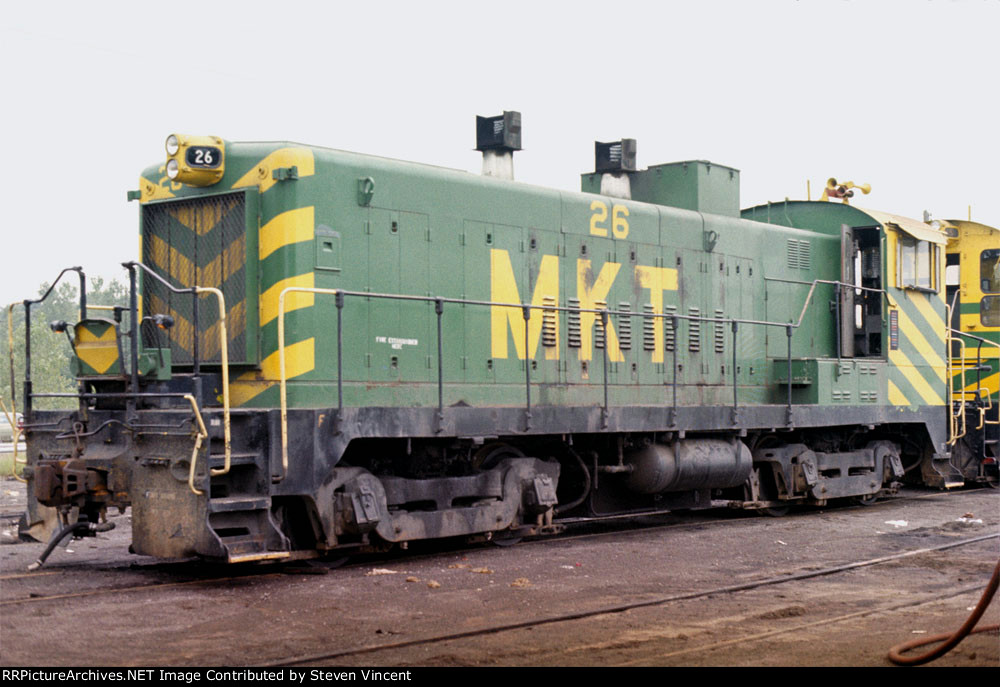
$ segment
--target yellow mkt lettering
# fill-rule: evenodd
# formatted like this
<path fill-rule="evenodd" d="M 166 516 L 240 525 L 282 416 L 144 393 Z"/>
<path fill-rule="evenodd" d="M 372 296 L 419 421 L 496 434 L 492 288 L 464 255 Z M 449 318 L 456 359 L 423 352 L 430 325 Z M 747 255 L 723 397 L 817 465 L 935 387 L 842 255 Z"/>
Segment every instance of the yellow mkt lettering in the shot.
<path fill-rule="evenodd" d="M 511 333 L 518 359 L 525 360 L 525 322 L 520 308 L 497 306 L 491 306 L 491 346 L 493 358 L 504 359 L 508 358 L 508 328 Z M 500 249 L 491 249 L 491 302 L 522 303 L 519 293 L 508 251 Z M 542 306 L 545 295 L 558 297 L 559 283 L 558 256 L 545 254 L 541 261 L 536 283 L 532 295 L 531 305 Z M 542 329 L 542 311 L 532 309 L 527 332 L 531 359 L 535 358 Z M 556 346 L 545 348 L 545 359 L 559 359 L 558 341 Z M 556 317 L 556 332 L 558 328 L 558 311 Z"/>
<path fill-rule="evenodd" d="M 607 296 L 621 266 L 619 263 L 605 262 L 593 283 L 588 282 L 593 273 L 590 260 L 577 259 L 577 295 L 581 309 L 595 309 L 597 301 L 607 302 Z M 593 312 L 580 312 L 581 328 L 581 345 L 579 353 L 580 360 L 591 360 L 593 356 L 593 331 L 598 315 Z M 613 362 L 620 362 L 624 360 L 619 345 L 613 322 L 609 319 L 607 323 L 606 340 L 608 359 Z"/>
<path fill-rule="evenodd" d="M 635 276 L 642 289 L 649 289 L 649 298 L 654 314 L 659 315 L 663 314 L 663 291 L 676 291 L 678 286 L 677 269 L 636 265 L 635 270 Z M 664 318 L 656 317 L 654 324 L 655 333 L 652 362 L 659 363 L 664 362 Z"/>

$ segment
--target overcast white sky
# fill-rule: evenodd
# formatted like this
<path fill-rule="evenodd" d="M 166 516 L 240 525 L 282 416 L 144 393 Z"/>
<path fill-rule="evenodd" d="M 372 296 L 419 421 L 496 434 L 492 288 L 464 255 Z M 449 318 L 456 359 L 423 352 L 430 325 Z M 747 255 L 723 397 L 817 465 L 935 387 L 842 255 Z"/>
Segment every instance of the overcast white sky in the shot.
<path fill-rule="evenodd" d="M 7 3 L 0 15 L 0 63 L 3 75 L 4 146 L 0 176 L 4 202 L 0 304 L 24 299 L 66 266 L 80 263 L 92 275 L 125 276 L 118 263 L 136 257 L 138 206 L 125 200 L 144 166 L 163 160 L 163 139 L 171 132 L 218 135 L 230 140 L 291 140 L 480 172 L 480 155 L 474 151 L 474 117 L 513 109 L 522 112 L 524 150 L 515 156 L 515 174 L 520 181 L 578 191 L 579 174 L 593 169 L 593 140 L 638 139 L 638 166 L 688 159 L 707 159 L 742 170 L 742 207 L 787 197 L 804 199 L 809 178 L 815 198 L 827 177 L 871 183 L 874 191 L 857 204 L 918 218 L 926 208 L 937 218 L 967 217 L 1000 226 L 1000 86 L 1000 1 L 804 1 L 534 2 L 376 2 L 43 2 Z"/>

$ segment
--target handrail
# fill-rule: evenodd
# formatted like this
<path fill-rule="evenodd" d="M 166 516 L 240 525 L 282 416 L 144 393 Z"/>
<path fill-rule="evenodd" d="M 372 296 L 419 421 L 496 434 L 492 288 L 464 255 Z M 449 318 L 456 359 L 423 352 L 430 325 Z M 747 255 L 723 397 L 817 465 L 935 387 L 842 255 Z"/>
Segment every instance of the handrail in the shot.
<path fill-rule="evenodd" d="M 972 395 L 973 399 L 982 402 L 985 398 L 985 405 L 978 406 L 979 422 L 975 430 L 981 430 L 987 425 L 1000 425 L 1000 417 L 996 420 L 986 420 L 987 411 L 993 409 L 992 398 L 989 387 L 982 386 L 982 344 L 997 349 L 997 355 L 1000 356 L 1000 343 L 948 327 L 947 332 L 948 349 L 949 389 L 953 393 L 961 394 L 961 414 L 964 415 L 968 394 Z M 967 390 L 966 377 L 968 366 L 965 352 L 967 348 L 964 341 L 958 341 L 962 352 L 959 356 L 951 356 L 951 344 L 955 335 L 973 340 L 978 342 L 976 360 L 977 388 L 971 391 Z M 961 388 L 958 392 L 954 392 L 954 374 L 953 363 L 955 359 L 960 360 L 962 377 Z M 953 438 L 949 445 L 961 438 L 967 430 L 963 416 L 963 433 Z M 954 394 L 949 400 L 954 406 Z M 950 306 L 947 306 L 949 310 L 949 322 L 950 320 Z"/>
<path fill-rule="evenodd" d="M 23 483 L 28 481 L 17 474 L 17 464 L 26 464 L 26 460 L 19 460 L 18 453 L 18 445 L 20 441 L 21 430 L 16 421 L 17 416 L 14 410 L 9 411 L 3 401 L 2 397 L 0 397 L 0 411 L 2 411 L 12 429 L 12 441 L 14 449 L 12 463 L 11 476 Z"/>
<path fill-rule="evenodd" d="M 222 291 L 216 288 L 195 286 L 179 289 L 175 287 L 149 267 L 138 261 L 122 263 L 131 272 L 132 267 L 138 267 L 175 293 L 185 293 L 194 294 L 196 304 L 198 295 L 210 293 L 215 295 L 219 304 L 219 327 L 223 396 L 224 456 L 224 467 L 216 470 L 210 469 L 210 474 L 217 476 L 227 474 L 231 466 L 231 423 L 229 381 L 228 346 L 225 299 Z M 196 342 L 199 335 L 196 318 L 194 325 L 193 337 Z M 137 326 L 134 322 L 133 329 Z"/>
<path fill-rule="evenodd" d="M 87 310 L 86 299 L 86 276 L 81 266 L 74 266 L 62 270 L 44 294 L 39 299 L 26 299 L 22 302 L 25 309 L 25 354 L 24 377 L 24 408 L 29 417 L 32 410 L 31 353 L 31 330 L 30 311 L 31 305 L 38 304 L 45 301 L 55 288 L 66 272 L 73 271 L 77 272 L 80 280 L 80 309 L 81 317 L 85 319 Z M 14 382 L 13 355 L 13 346 L 11 341 L 11 386 Z M 12 320 L 9 316 L 9 329 L 12 328 Z"/>
<path fill-rule="evenodd" d="M 953 357 L 951 355 L 951 344 L 956 341 L 949 335 L 946 339 L 947 351 L 949 353 L 947 367 L 948 383 L 949 421 L 950 438 L 947 444 L 952 447 L 967 433 L 967 427 L 965 414 L 966 404 L 964 396 L 966 376 L 966 369 L 964 364 L 961 371 L 961 385 L 962 401 L 956 405 L 955 401 Z M 957 342 L 959 349 L 959 359 L 964 360 L 965 342 L 958 338 Z M 947 329 L 950 335 L 950 328 Z"/>
<path fill-rule="evenodd" d="M 211 293 L 215 295 L 219 301 L 220 323 L 220 348 L 222 372 L 224 447 L 224 467 L 217 470 L 210 470 L 212 475 L 223 475 L 229 472 L 231 464 L 231 432 L 230 409 L 229 380 L 228 348 L 225 301 L 222 291 L 213 287 L 196 287 L 196 294 Z M 198 337 L 198 331 L 193 334 Z"/>
<path fill-rule="evenodd" d="M 531 310 L 539 310 L 551 312 L 594 313 L 601 317 L 602 326 L 606 326 L 607 316 L 612 315 L 670 320 L 675 331 L 677 320 L 724 323 L 729 323 L 733 326 L 734 361 L 738 324 L 784 327 L 788 341 L 787 408 L 789 425 L 792 420 L 792 399 L 791 346 L 793 331 L 801 326 L 818 284 L 828 284 L 882 293 L 888 298 L 888 293 L 883 289 L 856 286 L 837 281 L 813 280 L 797 322 L 777 322 L 737 318 L 704 317 L 671 313 L 650 313 L 605 309 L 572 307 L 547 304 L 512 303 L 478 300 L 354 291 L 324 288 L 291 286 L 283 289 L 278 296 L 278 338 L 282 475 L 275 480 L 280 481 L 288 473 L 287 374 L 285 355 L 285 296 L 294 292 L 336 296 L 338 313 L 338 423 L 343 407 L 342 383 L 342 312 L 345 296 L 434 303 L 439 322 L 438 333 L 439 338 L 438 353 L 439 423 L 442 417 L 442 375 L 440 335 L 440 320 L 444 303 L 521 309 L 524 316 L 526 339 Z M 608 409 L 607 392 L 607 345 L 602 347 L 604 358 L 604 405 L 602 409 L 602 420 L 606 427 Z M 528 358 L 526 341 L 526 394 L 527 398 L 526 425 L 530 429 L 531 412 L 530 399 L 530 362 Z M 675 345 L 673 360 L 673 406 L 671 414 L 671 425 L 673 427 L 677 409 L 676 402 L 677 370 Z M 732 368 L 734 392 L 733 423 L 737 423 L 737 397 L 738 379 L 735 363 Z"/>
<path fill-rule="evenodd" d="M 190 394 L 185 394 L 184 399 L 189 401 L 196 419 L 199 431 L 197 435 L 191 458 L 188 484 L 192 492 L 198 496 L 203 495 L 204 492 L 196 488 L 194 484 L 196 471 L 197 457 L 203 441 L 209 436 L 201 414 L 194 396 Z M 211 468 L 209 464 L 210 473 L 211 475 Z"/>

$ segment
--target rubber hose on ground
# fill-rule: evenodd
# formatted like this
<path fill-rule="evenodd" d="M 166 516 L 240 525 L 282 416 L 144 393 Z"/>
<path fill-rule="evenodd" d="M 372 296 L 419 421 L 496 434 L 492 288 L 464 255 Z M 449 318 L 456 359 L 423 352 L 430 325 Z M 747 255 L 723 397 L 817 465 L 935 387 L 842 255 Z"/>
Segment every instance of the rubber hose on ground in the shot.
<path fill-rule="evenodd" d="M 942 656 L 956 646 L 969 634 L 996 631 L 1000 630 L 1000 625 L 985 626 L 974 630 L 973 629 L 991 602 L 1000 584 L 1000 561 L 998 561 L 989 583 L 980 600 L 970 616 L 958 631 L 950 635 L 946 633 L 927 638 L 913 640 L 895 646 L 890 649 L 888 655 L 889 660 L 897 665 L 908 666 L 920 665 L 934 660 Z M 903 653 L 911 649 L 938 642 L 945 642 L 938 647 L 922 655 L 913 657 L 903 657 Z"/>

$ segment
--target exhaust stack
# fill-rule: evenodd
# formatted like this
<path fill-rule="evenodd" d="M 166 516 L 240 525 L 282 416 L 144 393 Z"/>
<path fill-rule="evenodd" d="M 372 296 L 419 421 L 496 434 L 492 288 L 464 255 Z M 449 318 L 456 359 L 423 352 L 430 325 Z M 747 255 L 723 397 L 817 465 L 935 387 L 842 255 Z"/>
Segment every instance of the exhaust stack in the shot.
<path fill-rule="evenodd" d="M 491 117 L 476 116 L 477 142 L 476 150 L 483 153 L 483 162 L 482 175 L 513 181 L 514 176 L 513 165 L 513 152 L 521 150 L 521 114 L 516 111 L 504 111 L 502 115 Z"/>
<path fill-rule="evenodd" d="M 631 189 L 630 174 L 636 172 L 636 139 L 622 139 L 615 142 L 595 142 L 595 173 L 601 173 L 600 194 L 625 199 L 631 199 Z"/>

